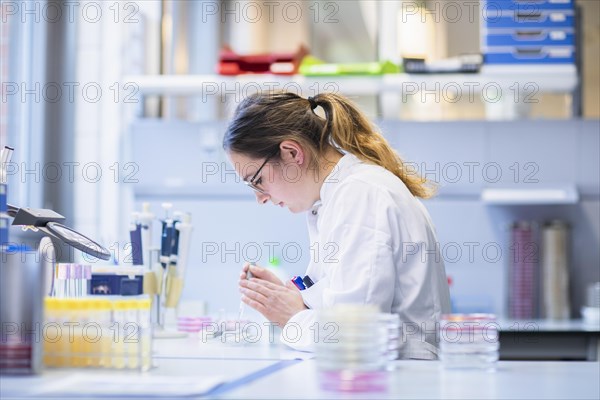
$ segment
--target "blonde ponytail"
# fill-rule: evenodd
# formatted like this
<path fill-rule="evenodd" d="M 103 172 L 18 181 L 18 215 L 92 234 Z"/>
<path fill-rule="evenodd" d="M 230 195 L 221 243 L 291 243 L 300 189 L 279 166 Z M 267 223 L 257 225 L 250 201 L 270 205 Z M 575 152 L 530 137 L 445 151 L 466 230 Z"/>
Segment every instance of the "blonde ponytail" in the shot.
<path fill-rule="evenodd" d="M 435 185 L 423 178 L 413 169 L 408 167 L 383 136 L 375 128 L 364 114 L 349 100 L 341 95 L 330 93 L 316 95 L 312 100 L 315 104 L 322 107 L 326 114 L 326 122 L 321 137 L 321 150 L 330 142 L 336 146 L 354 155 L 363 161 L 378 165 L 388 170 L 401 179 L 413 195 L 422 198 L 431 198 L 435 193 Z"/>

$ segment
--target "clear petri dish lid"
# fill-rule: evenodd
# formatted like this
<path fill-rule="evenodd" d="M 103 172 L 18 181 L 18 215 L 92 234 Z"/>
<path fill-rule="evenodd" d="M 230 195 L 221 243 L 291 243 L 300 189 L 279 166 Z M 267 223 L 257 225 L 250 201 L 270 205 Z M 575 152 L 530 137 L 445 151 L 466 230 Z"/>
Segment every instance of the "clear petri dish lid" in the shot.
<path fill-rule="evenodd" d="M 478 313 L 474 313 L 472 314 L 443 314 L 440 319 L 441 322 L 461 322 L 480 321 L 484 321 L 489 322 L 496 321 L 496 314 Z"/>
<path fill-rule="evenodd" d="M 350 360 L 343 360 L 331 358 L 324 358 L 316 359 L 317 369 L 322 370 L 340 370 L 363 371 L 374 371 L 382 369 L 385 365 L 387 361 L 385 357 L 377 355 L 377 358 L 370 359 Z"/>
<path fill-rule="evenodd" d="M 330 308 L 322 310 L 319 310 L 317 320 L 320 322 L 329 322 L 362 323 L 371 322 L 375 323 L 378 321 L 379 311 L 378 307 L 374 305 L 356 304 L 337 304 Z"/>

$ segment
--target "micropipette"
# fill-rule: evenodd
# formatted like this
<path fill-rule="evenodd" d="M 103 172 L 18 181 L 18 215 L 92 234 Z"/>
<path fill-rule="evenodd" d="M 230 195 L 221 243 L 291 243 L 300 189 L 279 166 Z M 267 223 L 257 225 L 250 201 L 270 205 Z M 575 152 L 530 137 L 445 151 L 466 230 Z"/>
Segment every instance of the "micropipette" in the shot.
<path fill-rule="evenodd" d="M 191 224 L 191 214 L 187 213 L 183 213 L 180 221 L 175 224 L 175 228 L 179 233 L 178 255 L 177 264 L 178 271 L 178 275 L 183 279 L 185 278 L 185 270 L 187 266 L 189 255 L 191 235 L 193 230 L 193 226 Z"/>
<path fill-rule="evenodd" d="M 132 221 L 130 227 L 131 252 L 131 256 L 133 265 L 143 265 L 143 261 L 142 234 L 142 225 L 139 219 L 139 212 L 132 212 Z"/>
<path fill-rule="evenodd" d="M 146 269 L 150 270 L 152 269 L 154 260 L 153 260 L 151 255 L 152 239 L 152 225 L 155 217 L 153 213 L 151 212 L 150 203 L 144 202 L 142 205 L 142 211 L 139 215 L 139 221 L 142 225 L 141 240 L 142 255 L 143 263 Z"/>
<path fill-rule="evenodd" d="M 244 312 L 245 304 L 243 301 L 241 301 L 238 315 L 238 322 L 239 320 L 240 322 L 242 317 Z M 255 266 L 257 265 L 253 262 L 251 262 L 247 272 L 246 275 L 246 279 L 248 280 L 252 278 L 253 276 L 251 272 L 250 271 L 250 266 Z"/>

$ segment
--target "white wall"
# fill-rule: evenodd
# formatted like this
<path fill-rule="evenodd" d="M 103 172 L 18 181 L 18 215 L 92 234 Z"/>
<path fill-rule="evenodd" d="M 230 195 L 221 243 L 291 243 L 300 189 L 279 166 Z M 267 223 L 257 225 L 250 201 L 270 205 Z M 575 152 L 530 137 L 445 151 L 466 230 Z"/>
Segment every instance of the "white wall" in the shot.
<path fill-rule="evenodd" d="M 430 178 L 441 182 L 440 196 L 425 202 L 436 226 L 448 273 L 453 279 L 452 293 L 456 305 L 464 310 L 492 311 L 503 316 L 505 305 L 508 225 L 514 220 L 529 219 L 541 222 L 557 218 L 566 220 L 572 227 L 571 299 L 573 316 L 578 316 L 586 284 L 600 280 L 600 186 L 599 170 L 600 121 L 564 121 L 476 122 L 414 123 L 389 121 L 382 124 L 382 129 L 395 148 L 408 160 L 415 162 Z M 238 180 L 220 151 L 206 151 L 200 144 L 206 131 L 224 131 L 223 123 L 203 125 L 175 122 L 141 120 L 133 126 L 134 159 L 140 168 L 140 183 L 134 186 L 137 209 L 142 201 L 150 201 L 157 213 L 161 202 L 172 201 L 176 208 L 193 212 L 195 228 L 192 255 L 183 298 L 206 300 L 213 311 L 222 308 L 231 311 L 238 307 L 237 275 L 245 254 L 258 244 L 262 252 L 261 263 L 267 262 L 268 242 L 276 243 L 280 252 L 286 244 L 290 252 L 299 246 L 304 252 L 297 261 L 294 254 L 276 254 L 282 261 L 281 272 L 288 276 L 304 272 L 310 253 L 304 218 L 277 208 L 256 204 L 253 194 Z M 577 184 L 583 199 L 576 205 L 520 206 L 493 206 L 482 204 L 480 197 L 482 187 L 513 187 L 516 169 L 520 187 L 539 187 L 547 185 Z M 483 167 L 497 163 L 504 175 L 495 184 L 490 173 L 484 174 Z M 537 170 L 533 176 L 539 183 L 528 183 L 525 178 L 532 170 L 525 168 L 527 162 L 535 163 Z M 451 167 L 456 164 L 461 167 L 462 176 L 457 180 Z M 469 257 L 469 247 L 463 243 L 477 243 L 473 258 Z M 499 260 L 491 250 L 498 247 L 504 250 Z M 457 258 L 454 252 L 457 243 L 463 254 Z M 466 163 L 473 163 L 473 181 Z M 482 252 L 486 245 L 491 245 L 489 254 Z"/>

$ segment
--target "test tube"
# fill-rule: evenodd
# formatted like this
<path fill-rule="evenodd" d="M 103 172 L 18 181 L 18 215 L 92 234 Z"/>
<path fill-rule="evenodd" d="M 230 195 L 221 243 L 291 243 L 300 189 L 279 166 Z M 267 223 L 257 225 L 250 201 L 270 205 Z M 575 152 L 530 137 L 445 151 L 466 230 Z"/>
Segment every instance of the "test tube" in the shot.
<path fill-rule="evenodd" d="M 112 365 L 112 342 L 114 335 L 113 327 L 111 318 L 112 308 L 112 304 L 110 300 L 104 299 L 100 299 L 98 308 L 99 308 L 100 319 L 99 323 L 102 328 L 102 333 L 100 353 L 100 367 L 110 368 Z"/>
<path fill-rule="evenodd" d="M 140 330 L 138 314 L 138 303 L 136 300 L 126 301 L 125 317 L 126 321 L 126 326 L 124 331 L 124 335 L 126 359 L 126 368 L 135 369 L 139 368 L 140 362 L 140 353 L 139 349 L 140 339 Z"/>
<path fill-rule="evenodd" d="M 91 265 L 85 265 L 84 268 L 83 292 L 83 296 L 87 296 L 89 293 L 91 285 L 92 271 Z"/>
<path fill-rule="evenodd" d="M 90 298 L 85 299 L 88 308 L 89 320 L 98 326 L 100 326 L 100 332 L 94 332 L 100 335 L 99 340 L 91 340 L 91 338 L 87 338 L 88 348 L 86 363 L 87 366 L 94 367 L 100 367 L 100 359 L 103 331 L 102 332 L 100 302 L 98 299 Z"/>
<path fill-rule="evenodd" d="M 55 296 L 61 298 L 67 297 L 67 288 L 68 282 L 67 282 L 69 275 L 69 268 L 68 264 L 58 264 L 57 284 L 55 288 Z"/>
<path fill-rule="evenodd" d="M 69 366 L 69 334 L 61 334 L 57 343 L 57 366 L 62 367 Z M 67 299 L 62 298 L 57 301 L 57 319 L 60 326 L 68 326 L 64 323 L 71 323 L 70 312 Z M 63 281 L 66 287 L 66 280 Z M 69 268 L 63 268 L 66 270 Z"/>
<path fill-rule="evenodd" d="M 82 297 L 83 291 L 83 276 L 82 267 L 84 267 L 80 264 L 75 264 L 75 271 L 74 284 L 76 291 L 75 296 L 78 297 Z"/>
<path fill-rule="evenodd" d="M 141 363 L 140 367 L 142 371 L 148 371 L 151 367 L 152 338 L 151 325 L 151 299 L 147 297 L 139 301 L 139 308 L 138 312 L 139 318 L 140 344 L 140 351 Z"/>
<path fill-rule="evenodd" d="M 77 366 L 77 357 L 79 352 L 80 344 L 81 344 L 76 330 L 77 326 L 68 335 L 66 349 L 67 349 L 66 356 L 67 367 L 73 367 Z M 79 311 L 77 307 L 76 299 L 68 298 L 66 301 L 68 313 L 67 314 L 69 323 L 74 323 L 78 321 Z M 73 269 L 71 265 L 70 271 L 73 272 L 74 268 Z"/>
<path fill-rule="evenodd" d="M 75 264 L 69 264 L 69 276 L 68 283 L 69 281 L 68 290 L 68 296 L 71 297 L 77 297 L 77 292 L 76 281 L 77 283 L 76 274 L 77 274 L 76 270 L 77 265 Z"/>
<path fill-rule="evenodd" d="M 74 322 L 79 323 L 75 327 L 75 342 L 73 358 L 74 360 L 74 366 L 79 367 L 86 367 L 88 348 L 88 342 L 87 337 L 84 337 L 83 326 L 86 326 L 88 322 L 88 313 L 86 301 L 79 298 L 78 287 L 79 280 L 77 277 L 77 272 L 74 280 L 76 292 L 75 296 L 77 297 L 74 301 L 74 305 L 75 317 Z M 75 269 L 77 271 L 80 266 L 76 264 Z M 79 268 L 79 274 L 82 270 Z"/>
<path fill-rule="evenodd" d="M 113 347 L 112 367 L 118 369 L 123 369 L 125 366 L 125 352 L 124 343 L 126 331 L 124 329 L 126 322 L 126 310 L 128 306 L 128 301 L 119 299 L 113 302 L 113 322 L 116 326 L 118 333 L 117 337 L 114 338 Z"/>

